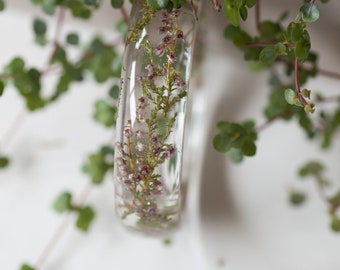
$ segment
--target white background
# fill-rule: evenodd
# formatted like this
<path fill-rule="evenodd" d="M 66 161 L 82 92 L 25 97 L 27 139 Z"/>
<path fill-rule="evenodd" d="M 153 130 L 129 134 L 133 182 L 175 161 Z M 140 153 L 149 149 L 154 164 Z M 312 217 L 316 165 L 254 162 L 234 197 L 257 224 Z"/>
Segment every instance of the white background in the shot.
<path fill-rule="evenodd" d="M 114 214 L 113 203 L 113 187 L 109 177 L 103 186 L 92 188 L 88 200 L 97 209 L 97 217 L 89 233 L 85 234 L 75 230 L 71 222 L 60 241 L 41 269 L 51 270 L 110 269 L 128 270 L 185 269 L 206 270 L 221 269 L 244 270 L 302 270 L 336 270 L 340 269 L 339 253 L 340 237 L 329 230 L 325 204 L 319 199 L 312 181 L 298 183 L 295 170 L 309 159 L 319 159 L 327 162 L 327 174 L 335 183 L 334 188 L 339 187 L 340 169 L 338 165 L 340 145 L 336 143 L 331 152 L 319 152 L 318 146 L 305 141 L 305 135 L 292 123 L 277 122 L 260 134 L 257 157 L 247 160 L 241 165 L 232 165 L 226 156 L 215 152 L 210 141 L 216 132 L 215 125 L 218 120 L 241 120 L 254 117 L 262 124 L 261 108 L 265 103 L 268 89 L 266 81 L 268 74 L 249 74 L 241 54 L 221 38 L 225 22 L 223 18 L 207 8 L 201 20 L 200 39 L 204 47 L 200 51 L 204 61 L 195 65 L 196 81 L 192 88 L 194 95 L 194 114 L 198 120 L 189 132 L 194 140 L 195 154 L 186 156 L 191 160 L 188 199 L 182 226 L 172 237 L 172 245 L 164 246 L 161 239 L 151 239 L 133 235 L 123 229 Z M 1 146 L 1 150 L 12 158 L 11 168 L 0 173 L 0 268 L 6 270 L 18 269 L 23 260 L 34 264 L 63 219 L 51 210 L 51 205 L 56 195 L 65 190 L 70 190 L 79 196 L 89 179 L 79 170 L 87 155 L 112 138 L 112 133 L 93 122 L 91 118 L 94 100 L 106 95 L 106 87 L 99 87 L 93 83 L 75 85 L 60 101 L 44 110 L 25 116 L 21 128 L 8 144 Z M 1 50 L 0 65 L 4 65 L 15 55 L 21 55 L 28 59 L 28 64 L 43 67 L 50 51 L 34 46 L 31 25 L 32 16 L 40 13 L 38 9 L 30 7 L 27 1 L 7 0 L 8 9 L 0 15 Z M 340 58 L 338 51 L 340 26 L 337 13 L 340 7 L 338 2 L 332 0 L 327 9 L 322 7 L 321 20 L 311 27 L 313 48 L 320 50 L 320 67 L 337 71 Z M 100 14 L 89 23 L 74 22 L 67 18 L 63 34 L 70 30 L 81 29 L 83 40 L 95 32 L 113 40 L 117 38 L 112 30 L 120 13 L 112 11 L 107 2 Z M 0 139 L 24 106 L 12 87 L 8 88 L 0 101 Z M 297 11 L 300 1 L 263 1 L 262 17 L 267 18 L 277 18 L 285 6 Z M 306 190 L 310 196 L 307 203 L 303 208 L 293 209 L 287 202 L 287 190 L 293 186 Z M 332 94 L 339 92 L 339 82 L 322 78 L 310 82 L 309 88 Z M 52 38 L 55 21 L 50 22 Z M 54 85 L 47 79 L 45 89 Z M 295 12 L 291 12 L 291 18 L 295 17 Z"/>

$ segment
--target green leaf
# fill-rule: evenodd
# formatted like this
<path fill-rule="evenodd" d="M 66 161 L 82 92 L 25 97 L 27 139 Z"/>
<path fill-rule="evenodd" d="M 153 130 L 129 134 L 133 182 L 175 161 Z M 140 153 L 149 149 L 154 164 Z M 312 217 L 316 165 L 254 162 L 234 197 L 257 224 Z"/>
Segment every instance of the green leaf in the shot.
<path fill-rule="evenodd" d="M 166 238 L 163 240 L 163 244 L 166 246 L 170 246 L 172 243 L 172 239 L 170 238 Z"/>
<path fill-rule="evenodd" d="M 294 206 L 299 206 L 303 204 L 306 200 L 306 196 L 303 192 L 295 190 L 291 190 L 289 193 L 289 199 L 290 203 Z"/>
<path fill-rule="evenodd" d="M 116 122 L 116 117 L 117 109 L 105 101 L 103 100 L 98 100 L 95 104 L 95 109 L 94 114 L 93 116 L 96 121 L 102 124 L 106 127 L 110 127 L 114 125 Z"/>
<path fill-rule="evenodd" d="M 83 0 L 84 4 L 90 6 L 98 6 L 99 4 L 99 0 Z"/>
<path fill-rule="evenodd" d="M 5 83 L 1 80 L 0 81 L 0 97 L 3 95 L 5 87 Z"/>
<path fill-rule="evenodd" d="M 309 162 L 300 168 L 298 173 L 300 177 L 313 176 L 318 176 L 323 172 L 324 168 L 324 166 L 319 162 L 315 161 L 311 161 Z"/>
<path fill-rule="evenodd" d="M 294 52 L 295 56 L 298 58 L 300 63 L 302 63 L 308 58 L 311 47 L 310 37 L 307 31 L 304 31 L 302 35 L 296 44 Z"/>
<path fill-rule="evenodd" d="M 340 232 L 340 219 L 334 216 L 331 221 L 331 222 L 330 226 L 333 231 L 336 232 Z"/>
<path fill-rule="evenodd" d="M 33 22 L 33 30 L 35 34 L 35 42 L 38 44 L 43 46 L 44 45 L 47 43 L 45 36 L 47 30 L 47 26 L 45 22 L 41 19 L 37 18 L 35 18 Z"/>
<path fill-rule="evenodd" d="M 239 24 L 239 18 L 238 20 L 239 13 L 238 8 L 235 6 L 233 2 L 229 0 L 225 0 L 225 3 L 224 8 L 225 14 L 230 23 L 234 26 L 238 26 Z"/>
<path fill-rule="evenodd" d="M 0 11 L 3 11 L 5 8 L 5 2 L 2 0 L 0 0 Z"/>
<path fill-rule="evenodd" d="M 293 89 L 287 88 L 284 93 L 285 101 L 286 99 L 287 103 L 292 104 L 290 105 L 302 106 L 301 102 L 298 97 L 296 93 Z"/>
<path fill-rule="evenodd" d="M 64 192 L 58 196 L 53 205 L 54 210 L 59 213 L 63 213 L 71 210 L 72 206 L 72 194 L 68 192 Z"/>
<path fill-rule="evenodd" d="M 259 59 L 262 63 L 268 64 L 272 64 L 278 56 L 276 52 L 276 48 L 273 46 L 269 46 L 267 47 L 266 47 L 260 52 Z"/>
<path fill-rule="evenodd" d="M 280 34 L 282 30 L 280 24 L 270 21 L 264 21 L 260 23 L 259 28 L 261 34 L 261 38 L 264 40 L 272 41 Z"/>
<path fill-rule="evenodd" d="M 334 205 L 340 206 L 340 192 L 337 193 L 328 200 Z"/>
<path fill-rule="evenodd" d="M 25 263 L 26 264 L 21 265 L 20 270 L 36 270 L 36 269 L 29 265 Z"/>
<path fill-rule="evenodd" d="M 249 8 L 253 8 L 251 7 L 255 6 L 256 2 L 256 0 L 246 0 L 246 6 Z"/>
<path fill-rule="evenodd" d="M 79 44 L 79 37 L 77 33 L 69 33 L 66 37 L 66 42 L 71 45 L 75 45 L 74 46 Z"/>
<path fill-rule="evenodd" d="M 118 9 L 122 7 L 124 3 L 124 0 L 111 0 L 111 6 L 116 9 Z"/>
<path fill-rule="evenodd" d="M 110 97 L 114 99 L 115 100 L 117 100 L 119 97 L 120 89 L 118 85 L 113 85 L 110 90 L 109 93 Z"/>
<path fill-rule="evenodd" d="M 47 26 L 45 22 L 41 19 L 37 18 L 35 18 L 33 22 L 33 28 L 35 35 L 39 36 L 43 36 L 45 35 L 47 30 Z"/>
<path fill-rule="evenodd" d="M 222 133 L 217 135 L 213 138 L 213 145 L 216 150 L 220 152 L 226 152 L 230 150 L 232 146 L 231 147 L 230 139 L 227 135 L 226 133 Z"/>
<path fill-rule="evenodd" d="M 152 9 L 159 10 L 167 7 L 169 3 L 169 0 L 146 0 L 148 7 L 149 5 Z"/>
<path fill-rule="evenodd" d="M 8 167 L 10 163 L 10 162 L 9 158 L 2 156 L 0 156 L 0 169 L 3 169 Z"/>
<path fill-rule="evenodd" d="M 315 4 L 309 3 L 305 3 L 300 9 L 300 11 L 301 17 L 304 22 L 314 22 L 318 20 L 320 16 L 320 12 L 318 8 Z"/>
<path fill-rule="evenodd" d="M 241 17 L 243 21 L 247 21 L 246 20 L 248 16 L 248 12 L 246 7 L 242 6 L 239 10 L 240 17 Z"/>
<path fill-rule="evenodd" d="M 287 34 L 289 38 L 290 39 L 286 41 L 288 42 L 295 43 L 299 41 L 301 38 L 303 34 L 305 28 L 305 24 L 303 23 L 295 23 L 293 22 L 289 24 L 287 28 Z"/>
<path fill-rule="evenodd" d="M 105 176 L 108 171 L 113 169 L 113 161 L 114 151 L 112 148 L 108 147 L 102 147 L 99 151 L 90 155 L 89 156 L 86 162 L 83 166 L 83 172 L 89 175 L 92 183 L 95 184 L 101 184 L 104 180 Z"/>
<path fill-rule="evenodd" d="M 256 146 L 254 142 L 250 140 L 246 140 L 248 141 L 245 141 L 241 148 L 242 152 L 245 156 L 254 156 L 256 153 Z"/>
<path fill-rule="evenodd" d="M 232 148 L 230 152 L 230 156 L 231 160 L 235 163 L 240 163 L 242 162 L 244 157 L 242 151 L 240 149 Z"/>
<path fill-rule="evenodd" d="M 76 222 L 76 227 L 80 230 L 84 232 L 87 232 L 89 229 L 95 217 L 95 213 L 91 206 L 86 206 L 84 207 L 83 207 L 79 210 L 78 215 Z"/>

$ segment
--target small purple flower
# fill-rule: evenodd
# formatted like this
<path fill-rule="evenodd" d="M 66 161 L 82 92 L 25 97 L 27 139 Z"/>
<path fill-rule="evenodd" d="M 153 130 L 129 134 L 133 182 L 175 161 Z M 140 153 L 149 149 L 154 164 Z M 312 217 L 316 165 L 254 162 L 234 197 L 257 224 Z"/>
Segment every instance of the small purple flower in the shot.
<path fill-rule="evenodd" d="M 150 63 L 145 67 L 146 70 L 151 71 L 154 69 L 154 64 Z"/>
<path fill-rule="evenodd" d="M 176 76 L 174 80 L 174 82 L 177 87 L 181 87 L 185 86 L 185 81 L 180 78 L 180 76 Z"/>
<path fill-rule="evenodd" d="M 115 160 L 118 166 L 119 165 L 120 166 L 125 164 L 124 159 L 121 157 L 117 157 Z"/>
<path fill-rule="evenodd" d="M 180 30 L 178 30 L 176 34 L 177 39 L 179 40 L 183 40 L 184 39 L 184 35 L 182 31 Z"/>
<path fill-rule="evenodd" d="M 145 132 L 141 130 L 137 130 L 136 132 L 136 136 L 140 138 L 145 136 L 146 133 Z"/>
<path fill-rule="evenodd" d="M 164 154 L 164 157 L 168 159 L 169 158 L 174 154 L 175 150 L 175 148 L 171 146 L 169 146 L 166 150 Z"/>
<path fill-rule="evenodd" d="M 174 63 L 176 60 L 177 59 L 174 53 L 172 52 L 170 52 L 167 56 L 169 61 L 172 63 Z"/>
<path fill-rule="evenodd" d="M 141 143 L 142 142 L 137 142 L 136 147 L 137 151 L 142 152 L 146 149 L 146 148 L 145 144 Z"/>
<path fill-rule="evenodd" d="M 160 152 L 161 148 L 159 147 L 155 147 L 152 149 L 152 153 L 156 155 L 157 154 Z"/>
<path fill-rule="evenodd" d="M 180 16 L 179 15 L 179 10 L 177 9 L 175 9 L 171 12 L 171 16 L 172 15 L 176 17 Z"/>
<path fill-rule="evenodd" d="M 139 172 L 143 175 L 147 175 L 149 172 L 149 167 L 146 165 L 142 165 L 144 166 L 139 167 Z"/>
<path fill-rule="evenodd" d="M 154 50 L 154 54 L 157 56 L 163 56 L 165 51 L 165 50 L 164 46 L 160 45 L 158 45 Z"/>
<path fill-rule="evenodd" d="M 128 170 L 126 166 L 124 165 L 120 165 L 118 166 L 119 172 L 122 174 L 120 175 L 127 176 L 128 174 Z"/>
<path fill-rule="evenodd" d="M 162 41 L 164 44 L 168 44 L 172 42 L 172 37 L 170 35 L 166 35 L 162 40 Z"/>
<path fill-rule="evenodd" d="M 159 29 L 159 33 L 162 34 L 163 34 L 170 30 L 169 27 L 165 26 L 161 26 Z"/>
<path fill-rule="evenodd" d="M 133 135 L 133 133 L 130 127 L 128 127 L 124 129 L 124 136 L 128 138 L 131 138 Z"/>
<path fill-rule="evenodd" d="M 159 136 L 153 136 L 151 139 L 152 144 L 153 143 L 157 143 L 159 140 Z"/>
<path fill-rule="evenodd" d="M 124 155 L 125 153 L 123 149 L 123 144 L 120 142 L 116 142 L 115 145 L 115 149 L 119 154 Z"/>
<path fill-rule="evenodd" d="M 135 175 L 135 180 L 136 182 L 140 182 L 143 178 L 140 174 L 136 174 L 138 175 Z"/>
<path fill-rule="evenodd" d="M 168 14 L 166 10 L 162 10 L 161 14 L 161 18 L 165 19 L 168 18 Z"/>

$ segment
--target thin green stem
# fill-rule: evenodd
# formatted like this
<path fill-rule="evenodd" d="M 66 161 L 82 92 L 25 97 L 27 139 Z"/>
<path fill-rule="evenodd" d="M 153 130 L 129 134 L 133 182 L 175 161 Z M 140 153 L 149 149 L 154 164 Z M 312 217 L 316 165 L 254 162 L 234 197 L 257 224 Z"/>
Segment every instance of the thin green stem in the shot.
<path fill-rule="evenodd" d="M 64 234 L 70 223 L 74 214 L 74 211 L 69 211 L 62 220 L 60 224 L 50 239 L 35 263 L 35 269 L 40 269 L 46 261 L 49 256 L 53 251 L 54 250 Z M 89 196 L 92 189 L 92 186 L 88 183 L 82 190 L 77 200 L 77 206 L 80 207 L 82 206 Z"/>

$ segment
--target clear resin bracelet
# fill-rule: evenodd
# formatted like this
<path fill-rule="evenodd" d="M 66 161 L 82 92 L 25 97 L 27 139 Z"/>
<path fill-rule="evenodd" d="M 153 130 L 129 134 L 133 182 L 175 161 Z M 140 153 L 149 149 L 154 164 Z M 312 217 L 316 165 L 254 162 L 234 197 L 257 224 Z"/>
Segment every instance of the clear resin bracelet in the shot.
<path fill-rule="evenodd" d="M 165 235 L 179 224 L 182 206 L 181 179 L 185 119 L 187 111 L 187 103 L 194 41 L 197 23 L 196 12 L 197 6 L 195 2 L 185 4 L 178 9 L 156 11 L 149 7 L 145 1 L 138 0 L 133 3 L 123 64 L 122 77 L 122 88 L 119 105 L 119 111 L 117 125 L 117 141 L 115 147 L 115 163 L 114 178 L 116 211 L 125 226 L 131 229 L 151 235 Z"/>

